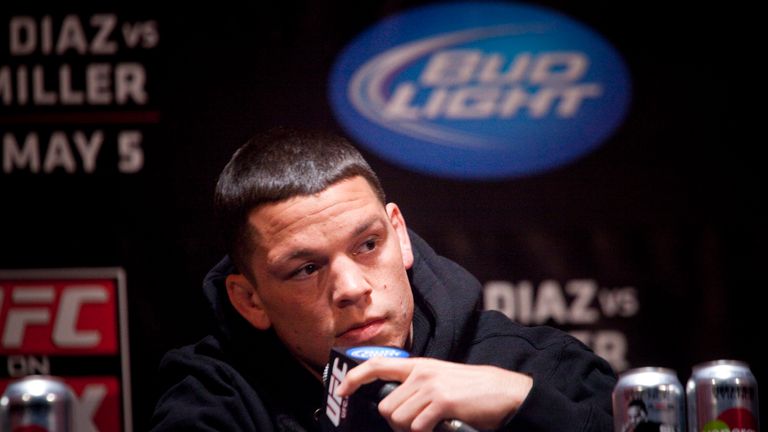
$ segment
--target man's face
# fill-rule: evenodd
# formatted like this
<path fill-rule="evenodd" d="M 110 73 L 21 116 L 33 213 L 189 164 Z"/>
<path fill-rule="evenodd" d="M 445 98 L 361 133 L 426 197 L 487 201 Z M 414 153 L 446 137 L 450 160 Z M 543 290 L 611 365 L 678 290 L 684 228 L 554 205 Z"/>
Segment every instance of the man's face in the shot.
<path fill-rule="evenodd" d="M 631 424 L 637 424 L 644 420 L 646 415 L 644 411 L 640 407 L 632 405 L 628 409 L 628 419 Z"/>
<path fill-rule="evenodd" d="M 263 329 L 272 326 L 282 341 L 300 361 L 318 370 L 326 364 L 332 346 L 383 345 L 403 347 L 409 335 L 413 311 L 413 298 L 406 271 L 414 263 L 411 248 L 403 218 L 395 204 L 382 205 L 367 182 L 360 176 L 338 182 L 316 195 L 295 197 L 288 200 L 259 207 L 249 214 L 249 222 L 255 234 L 255 248 L 250 260 L 251 270 L 256 286 L 251 285 L 243 276 L 234 280 L 247 285 L 246 308 L 236 307 L 255 327 Z"/>

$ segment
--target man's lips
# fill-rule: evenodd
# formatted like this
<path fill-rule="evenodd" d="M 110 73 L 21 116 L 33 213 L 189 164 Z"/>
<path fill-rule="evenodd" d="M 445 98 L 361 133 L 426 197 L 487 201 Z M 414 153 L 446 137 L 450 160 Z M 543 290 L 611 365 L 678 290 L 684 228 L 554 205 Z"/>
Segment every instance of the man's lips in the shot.
<path fill-rule="evenodd" d="M 368 320 L 363 323 L 350 326 L 349 328 L 337 335 L 337 338 L 343 342 L 351 344 L 364 342 L 372 338 L 377 335 L 386 322 L 385 318 L 377 318 Z"/>

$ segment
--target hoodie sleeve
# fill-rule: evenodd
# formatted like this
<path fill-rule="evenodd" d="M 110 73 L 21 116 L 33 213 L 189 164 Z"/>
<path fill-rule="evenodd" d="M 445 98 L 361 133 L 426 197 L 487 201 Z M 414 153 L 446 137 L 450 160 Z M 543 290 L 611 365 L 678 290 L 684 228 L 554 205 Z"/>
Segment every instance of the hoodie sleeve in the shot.
<path fill-rule="evenodd" d="M 533 387 L 519 409 L 500 430 L 505 431 L 612 431 L 613 425 L 612 419 L 611 394 L 616 381 L 615 375 L 606 361 L 593 353 L 590 349 L 574 338 L 558 330 L 547 327 L 523 327 L 512 322 L 499 313 L 485 313 L 479 328 L 478 337 L 472 347 L 469 362 L 480 364 L 490 364 L 530 375 L 533 379 Z"/>

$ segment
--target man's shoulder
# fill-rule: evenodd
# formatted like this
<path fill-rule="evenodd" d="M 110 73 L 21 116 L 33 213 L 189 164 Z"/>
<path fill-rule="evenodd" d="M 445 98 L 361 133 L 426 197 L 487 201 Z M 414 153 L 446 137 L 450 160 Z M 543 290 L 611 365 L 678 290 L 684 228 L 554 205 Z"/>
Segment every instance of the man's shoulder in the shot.
<path fill-rule="evenodd" d="M 174 430 L 194 425 L 200 430 L 206 430 L 202 425 L 210 423 L 212 430 L 232 427 L 236 429 L 248 425 L 245 430 L 260 422 L 269 423 L 269 418 L 258 395 L 230 362 L 229 356 L 217 338 L 209 336 L 194 344 L 171 350 L 161 360 L 159 371 L 160 384 L 162 395 L 157 404 L 153 418 L 153 430 Z"/>
<path fill-rule="evenodd" d="M 525 401 L 508 425 L 510 430 L 569 430 L 610 430 L 612 426 L 610 396 L 615 383 L 615 375 L 606 361 L 593 353 L 587 346 L 563 331 L 547 326 L 524 326 L 511 320 L 498 311 L 484 311 L 479 314 L 476 331 L 467 352 L 467 363 L 491 365 L 526 374 L 532 377 L 534 384 Z"/>
<path fill-rule="evenodd" d="M 169 350 L 162 358 L 159 366 L 160 376 L 187 374 L 195 371 L 202 372 L 214 372 L 221 373 L 225 370 L 232 369 L 229 354 L 225 352 L 220 341 L 215 336 L 207 336 L 195 343 Z"/>
<path fill-rule="evenodd" d="M 565 361 L 570 367 L 575 363 L 596 363 L 605 369 L 610 370 L 607 364 L 582 343 L 564 331 L 547 326 L 525 326 L 511 320 L 500 312 L 494 311 L 482 311 L 479 316 L 476 330 L 468 350 L 470 362 L 494 364 L 507 368 L 530 372 L 537 371 L 552 371 L 561 367 Z"/>
<path fill-rule="evenodd" d="M 213 360 L 217 359 L 221 360 L 225 360 L 227 356 L 222 343 L 219 338 L 212 335 L 208 335 L 194 343 L 171 349 L 164 355 L 161 365 L 167 362 L 182 361 L 189 361 L 196 358 L 200 360 L 209 359 Z"/>
<path fill-rule="evenodd" d="M 475 342 L 479 342 L 496 339 L 500 342 L 506 339 L 515 339 L 520 344 L 526 345 L 535 350 L 543 350 L 570 344 L 581 344 L 578 340 L 561 330 L 544 325 L 532 326 L 525 326 L 510 319 L 499 311 L 487 310 L 480 313 L 478 320 Z"/>
<path fill-rule="evenodd" d="M 233 365 L 229 354 L 224 350 L 220 341 L 212 336 L 208 336 L 196 343 L 179 348 L 173 349 L 166 353 L 160 362 L 159 371 L 160 384 L 165 392 L 166 399 L 173 399 L 175 394 L 179 394 L 194 391 L 199 394 L 214 395 L 221 392 L 230 393 L 234 390 L 241 392 L 251 388 Z"/>

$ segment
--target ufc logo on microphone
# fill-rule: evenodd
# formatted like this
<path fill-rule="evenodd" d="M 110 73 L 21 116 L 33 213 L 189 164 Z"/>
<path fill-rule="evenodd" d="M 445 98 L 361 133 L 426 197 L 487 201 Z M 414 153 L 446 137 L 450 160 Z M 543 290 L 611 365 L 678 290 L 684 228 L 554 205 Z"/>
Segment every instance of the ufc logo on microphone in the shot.
<path fill-rule="evenodd" d="M 114 282 L 107 280 L 39 280 L 25 280 L 16 282 L 4 281 L 0 286 L 0 353 L 9 354 L 19 353 L 30 354 L 114 354 L 118 352 L 116 303 Z"/>
<path fill-rule="evenodd" d="M 328 392 L 326 410 L 326 414 L 334 426 L 339 426 L 341 419 L 346 416 L 346 403 L 347 399 L 335 395 L 335 390 L 342 381 L 346 374 L 349 366 L 346 363 L 340 362 L 340 358 L 335 358 L 333 361 L 328 384 Z"/>

